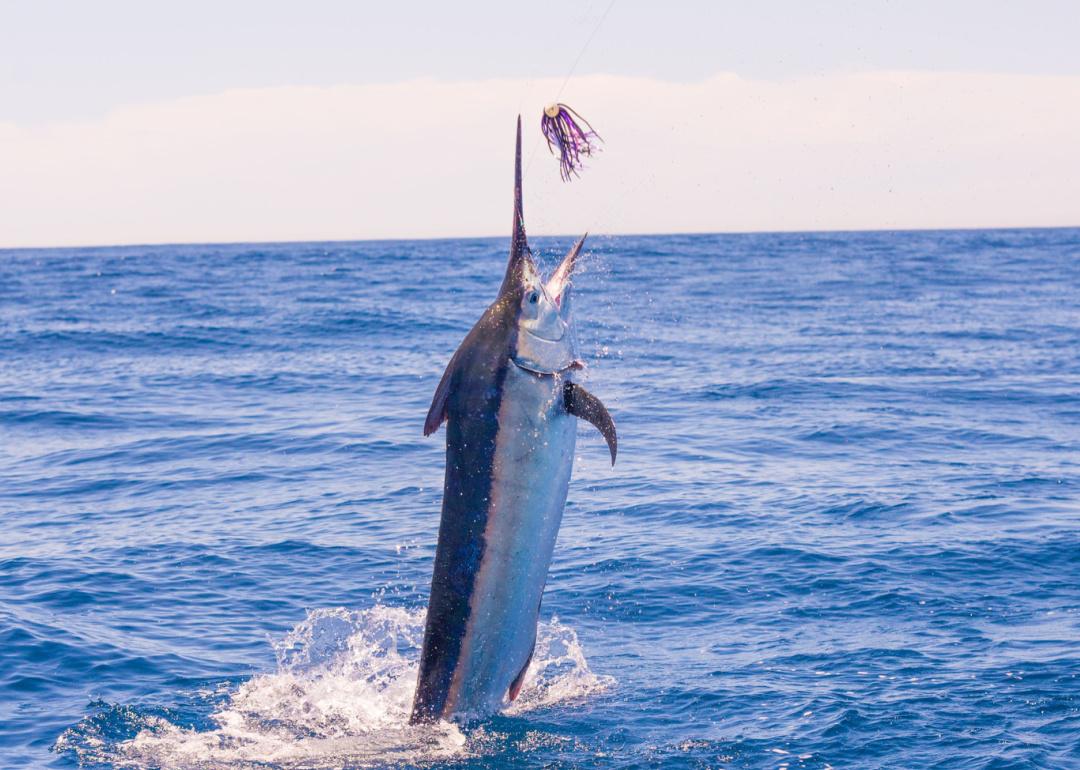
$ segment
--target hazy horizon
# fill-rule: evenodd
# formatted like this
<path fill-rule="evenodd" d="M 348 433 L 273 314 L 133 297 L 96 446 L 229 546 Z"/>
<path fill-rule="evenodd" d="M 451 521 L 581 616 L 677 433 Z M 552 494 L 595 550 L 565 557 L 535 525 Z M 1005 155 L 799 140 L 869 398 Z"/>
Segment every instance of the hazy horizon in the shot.
<path fill-rule="evenodd" d="M 67 250 L 125 249 L 213 246 L 231 247 L 318 244 L 348 244 L 434 242 L 440 241 L 457 242 L 498 240 L 503 239 L 509 242 L 509 235 L 482 234 L 477 235 L 412 237 L 276 240 L 194 241 L 172 241 L 125 243 L 93 243 L 62 245 L 48 245 L 0 246 L 0 252 Z M 656 232 L 589 232 L 586 250 L 597 241 L 606 238 L 649 238 L 726 236 L 806 235 L 810 236 L 839 234 L 910 233 L 948 233 L 969 232 L 1069 230 L 1080 229 L 1080 224 L 1072 225 L 964 227 L 904 228 L 864 228 L 821 230 L 767 230 Z M 567 233 L 529 233 L 530 240 L 577 239 L 581 234 Z"/>

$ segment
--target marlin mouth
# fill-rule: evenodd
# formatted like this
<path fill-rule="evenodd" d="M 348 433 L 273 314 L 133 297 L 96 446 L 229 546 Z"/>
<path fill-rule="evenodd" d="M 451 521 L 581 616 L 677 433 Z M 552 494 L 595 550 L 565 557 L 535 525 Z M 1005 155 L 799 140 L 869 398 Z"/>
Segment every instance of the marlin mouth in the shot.
<path fill-rule="evenodd" d="M 556 337 L 550 337 L 544 336 L 528 329 L 523 329 L 527 334 L 536 339 L 545 342 L 552 342 L 552 343 L 561 341 L 566 335 L 566 329 L 565 324 L 561 326 L 561 333 Z"/>
<path fill-rule="evenodd" d="M 580 370 L 585 368 L 584 362 L 579 359 L 575 359 L 571 361 L 566 365 L 560 368 L 552 370 L 542 369 L 521 361 L 516 358 L 511 358 L 512 362 L 521 369 L 530 373 L 543 376 L 552 376 L 573 370 Z"/>

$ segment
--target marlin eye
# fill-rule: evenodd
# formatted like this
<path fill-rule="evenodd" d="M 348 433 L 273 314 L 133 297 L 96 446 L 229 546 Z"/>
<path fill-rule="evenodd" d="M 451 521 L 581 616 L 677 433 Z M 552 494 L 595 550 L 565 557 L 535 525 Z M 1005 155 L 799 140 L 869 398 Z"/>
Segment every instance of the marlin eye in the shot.
<path fill-rule="evenodd" d="M 539 292 L 534 291 L 529 294 L 529 300 L 530 304 L 537 304 L 539 297 Z"/>

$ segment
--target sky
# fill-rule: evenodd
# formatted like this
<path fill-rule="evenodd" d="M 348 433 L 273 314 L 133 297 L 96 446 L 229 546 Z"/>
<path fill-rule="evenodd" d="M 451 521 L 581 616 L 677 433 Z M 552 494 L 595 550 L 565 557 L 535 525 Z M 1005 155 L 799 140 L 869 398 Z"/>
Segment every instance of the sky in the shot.
<path fill-rule="evenodd" d="M 849 1 L 679 2 L 549 0 L 545 3 L 190 2 L 174 3 L 3 0 L 0 4 L 0 247 L 178 242 L 312 240 L 506 235 L 509 228 L 514 117 L 521 111 L 526 126 L 526 217 L 530 232 L 558 234 L 1080 225 L 1080 4 L 1073 2 Z M 591 120 L 606 142 L 579 180 L 565 185 L 538 134 L 542 107 L 560 98 Z"/>

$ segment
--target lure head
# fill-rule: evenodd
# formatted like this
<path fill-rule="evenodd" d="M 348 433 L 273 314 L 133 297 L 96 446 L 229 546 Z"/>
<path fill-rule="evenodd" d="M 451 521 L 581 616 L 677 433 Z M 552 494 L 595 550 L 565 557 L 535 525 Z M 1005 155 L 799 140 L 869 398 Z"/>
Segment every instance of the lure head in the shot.
<path fill-rule="evenodd" d="M 598 151 L 601 138 L 583 117 L 567 105 L 559 103 L 547 106 L 541 119 L 541 130 L 547 142 L 549 150 L 560 158 L 560 174 L 563 180 L 567 182 L 578 175 L 583 166 L 582 159 L 591 156 Z"/>

